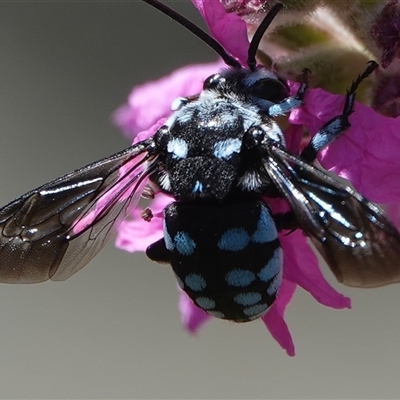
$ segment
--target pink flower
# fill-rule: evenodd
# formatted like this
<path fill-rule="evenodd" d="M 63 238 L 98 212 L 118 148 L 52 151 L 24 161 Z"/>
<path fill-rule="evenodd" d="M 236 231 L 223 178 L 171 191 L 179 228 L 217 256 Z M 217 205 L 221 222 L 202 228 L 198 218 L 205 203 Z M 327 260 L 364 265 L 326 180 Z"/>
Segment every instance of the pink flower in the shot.
<path fill-rule="evenodd" d="M 168 76 L 159 80 L 136 87 L 128 97 L 128 102 L 115 111 L 113 115 L 114 123 L 120 127 L 128 138 L 133 139 L 137 133 L 151 128 L 159 119 L 164 118 L 171 113 L 171 104 L 176 98 L 194 95 L 198 93 L 202 90 L 203 82 L 207 77 L 225 65 L 222 61 L 218 61 L 210 64 L 205 64 L 193 65 L 179 69 Z M 154 90 L 157 87 L 162 96 L 154 96 Z"/>
<path fill-rule="evenodd" d="M 400 159 L 398 152 L 400 145 L 400 120 L 383 117 L 364 105 L 358 104 L 350 119 L 352 126 L 343 136 L 321 153 L 319 160 L 325 168 L 351 180 L 357 190 L 375 202 L 398 204 L 400 199 Z M 284 255 L 283 266 L 283 282 L 276 301 L 262 320 L 271 334 L 290 356 L 294 356 L 294 345 L 288 328 L 284 319 L 285 310 L 298 286 L 310 293 L 320 304 L 337 309 L 350 308 L 350 300 L 334 290 L 323 277 L 319 268 L 317 259 L 300 230 L 290 233 L 282 232 L 279 236 Z M 170 104 L 175 97 L 192 95 L 201 91 L 203 80 L 211 74 L 217 71 L 221 64 L 216 63 L 185 67 L 158 81 L 135 88 L 129 97 L 128 104 L 120 108 L 114 116 L 116 123 L 136 141 L 141 140 L 154 134 L 161 123 L 160 118 L 164 118 L 169 114 Z M 292 125 L 285 132 L 289 149 L 297 155 L 301 144 L 303 125 L 312 135 L 330 118 L 341 113 L 343 105 L 343 96 L 329 94 L 319 89 L 307 91 L 304 106 L 292 112 L 289 120 Z M 243 21 L 235 14 L 227 14 L 219 1 L 192 0 L 204 18 L 212 34 L 224 47 L 231 54 L 244 64 L 248 45 L 246 27 Z M 129 251 L 144 251 L 148 245 L 162 237 L 162 218 L 153 218 L 149 224 L 139 217 L 139 211 L 135 211 L 131 219 L 122 223 L 118 233 L 117 246 Z M 203 323 L 212 318 L 203 311 L 195 306 L 185 293 L 181 291 L 179 305 L 183 324 L 189 332 L 195 333 Z M 172 199 L 160 194 L 152 204 L 152 213 L 159 213 Z M 274 212 L 289 208 L 281 199 L 267 202 Z M 290 83 L 292 93 L 296 91 L 297 84 Z M 160 104 L 154 105 L 155 98 Z"/>

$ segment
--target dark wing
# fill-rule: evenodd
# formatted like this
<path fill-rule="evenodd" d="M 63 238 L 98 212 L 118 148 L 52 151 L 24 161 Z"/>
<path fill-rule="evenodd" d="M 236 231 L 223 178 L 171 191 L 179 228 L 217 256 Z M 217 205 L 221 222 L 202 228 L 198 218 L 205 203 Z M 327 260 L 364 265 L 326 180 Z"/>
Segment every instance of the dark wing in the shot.
<path fill-rule="evenodd" d="M 278 144 L 272 142 L 267 144 L 268 157 L 265 161 L 265 167 L 269 175 L 286 199 L 298 220 L 300 226 L 309 237 L 339 281 L 349 286 L 364 287 L 375 287 L 400 281 L 400 236 L 398 232 L 378 206 L 370 202 L 353 189 L 315 167 L 290 154 Z"/>
<path fill-rule="evenodd" d="M 136 205 L 147 177 L 156 163 L 156 158 L 146 151 L 151 143 L 150 139 L 139 143 L 123 151 L 65 175 L 29 192 L 0 209 L 0 282 L 13 283 L 30 283 L 41 282 L 49 279 L 58 280 L 65 280 L 85 266 L 104 246 L 113 227 L 126 213 L 129 207 Z"/>

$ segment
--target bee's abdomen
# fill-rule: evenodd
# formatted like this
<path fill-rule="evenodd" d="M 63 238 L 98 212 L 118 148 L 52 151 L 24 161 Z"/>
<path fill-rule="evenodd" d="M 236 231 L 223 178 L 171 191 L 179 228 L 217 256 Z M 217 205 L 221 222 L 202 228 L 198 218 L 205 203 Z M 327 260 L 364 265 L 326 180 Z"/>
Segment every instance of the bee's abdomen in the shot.
<path fill-rule="evenodd" d="M 188 205 L 176 202 L 166 208 L 165 217 L 164 237 L 167 249 L 172 252 L 171 263 L 180 285 L 197 306 L 213 316 L 238 322 L 245 322 L 253 320 L 263 315 L 275 300 L 282 278 L 282 254 L 275 225 L 266 207 L 259 201 L 250 201 L 241 203 Z"/>

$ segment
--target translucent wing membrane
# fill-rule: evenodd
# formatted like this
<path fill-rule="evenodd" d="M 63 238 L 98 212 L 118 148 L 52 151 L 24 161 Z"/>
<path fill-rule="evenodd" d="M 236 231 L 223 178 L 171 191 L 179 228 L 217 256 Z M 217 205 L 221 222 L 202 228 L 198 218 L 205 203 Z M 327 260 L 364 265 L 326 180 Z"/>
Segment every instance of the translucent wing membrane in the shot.
<path fill-rule="evenodd" d="M 380 208 L 367 200 L 353 189 L 315 167 L 290 154 L 279 145 L 271 142 L 267 144 L 268 159 L 265 160 L 265 166 L 271 178 L 285 197 L 299 222 L 300 226 L 309 237 L 324 258 L 339 281 L 349 286 L 364 287 L 374 287 L 400 281 L 400 235 L 387 218 Z"/>
<path fill-rule="evenodd" d="M 151 173 L 154 159 L 147 152 L 151 140 L 138 144 L 116 154 L 65 175 L 29 192 L 0 209 L 0 282 L 15 283 L 30 283 L 41 282 L 49 279 L 58 280 L 65 280 L 85 266 L 102 248 L 106 242 L 113 227 L 126 213 L 128 208 L 136 205 L 147 177 Z"/>

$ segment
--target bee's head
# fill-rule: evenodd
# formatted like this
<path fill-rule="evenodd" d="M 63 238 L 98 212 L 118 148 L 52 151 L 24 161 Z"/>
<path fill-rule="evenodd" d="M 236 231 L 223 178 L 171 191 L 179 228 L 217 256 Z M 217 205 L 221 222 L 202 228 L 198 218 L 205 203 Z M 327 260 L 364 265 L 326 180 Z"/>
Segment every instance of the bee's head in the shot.
<path fill-rule="evenodd" d="M 250 105 L 257 107 L 257 112 L 266 113 L 271 106 L 280 102 L 289 96 L 289 89 L 283 80 L 278 77 L 270 70 L 261 66 L 259 66 L 253 70 L 244 68 L 240 69 L 231 68 L 209 76 L 204 82 L 203 87 L 203 97 L 207 93 L 214 93 L 217 98 L 225 98 L 231 101 L 236 102 L 242 107 Z"/>

